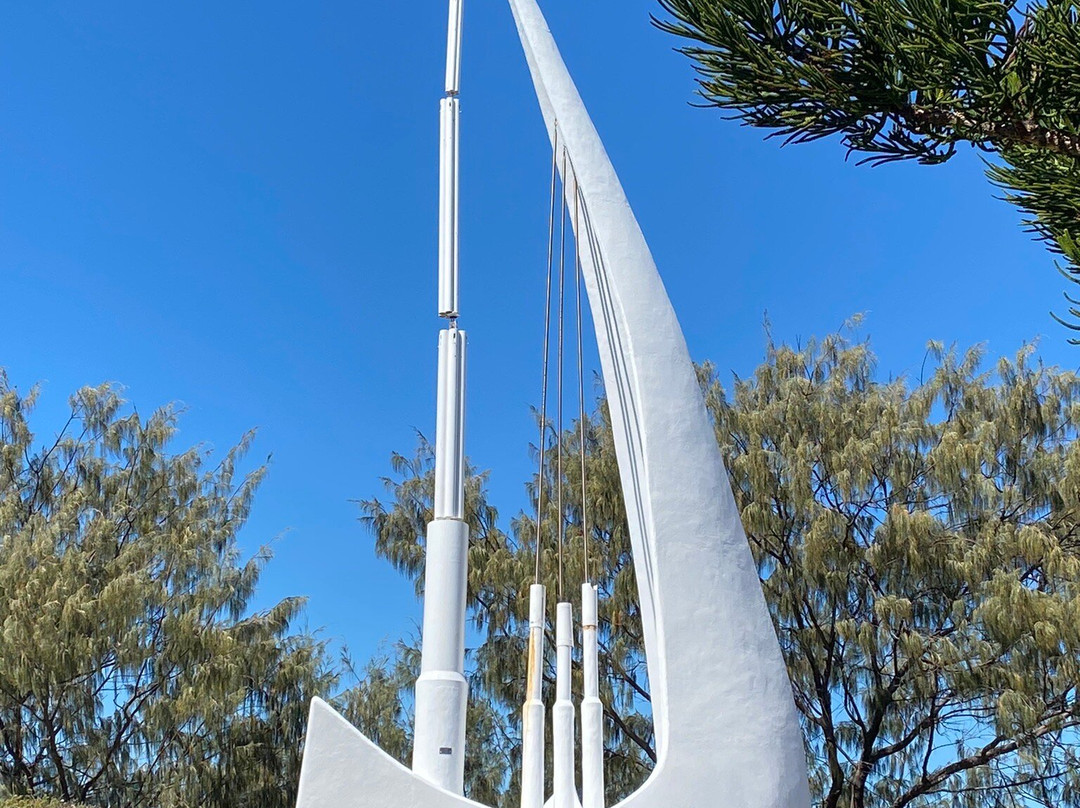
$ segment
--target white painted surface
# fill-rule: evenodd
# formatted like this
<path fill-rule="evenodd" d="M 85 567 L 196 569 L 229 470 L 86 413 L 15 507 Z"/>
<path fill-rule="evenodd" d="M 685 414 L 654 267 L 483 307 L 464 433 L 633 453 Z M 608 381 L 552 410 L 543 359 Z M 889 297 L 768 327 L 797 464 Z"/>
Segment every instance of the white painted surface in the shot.
<path fill-rule="evenodd" d="M 522 720 L 522 751 L 521 808 L 541 808 L 544 804 L 545 772 L 545 724 L 546 712 L 542 697 L 546 616 L 546 588 L 542 585 L 534 584 L 530 589 L 530 601 L 529 642 L 527 664 L 526 698 L 523 705 Z"/>
<path fill-rule="evenodd" d="M 461 58 L 463 25 L 463 0 L 450 0 L 449 8 L 448 29 L 447 63 L 445 89 L 447 94 L 457 94 L 460 89 Z"/>
<path fill-rule="evenodd" d="M 573 644 L 573 617 L 571 604 L 566 602 L 557 604 L 556 627 L 556 699 L 552 709 L 553 773 L 553 808 L 574 808 L 577 804 L 577 794 L 575 772 L 575 745 L 576 723 L 575 708 L 572 700 L 571 681 L 572 674 L 571 667 Z"/>
<path fill-rule="evenodd" d="M 454 327 L 440 332 L 439 345 L 435 461 L 434 515 L 436 520 L 464 518 L 465 434 L 465 407 L 467 351 L 467 334 Z"/>
<path fill-rule="evenodd" d="M 604 781 L 603 764 L 604 748 L 603 725 L 603 705 L 599 697 L 598 640 L 598 594 L 596 586 L 585 582 L 582 586 L 582 631 L 583 695 L 581 705 L 581 739 L 582 805 L 586 808 L 604 808 Z"/>
<path fill-rule="evenodd" d="M 582 229 L 584 274 L 599 345 L 630 527 L 641 605 L 658 751 L 657 765 L 646 785 L 623 804 L 637 808 L 696 808 L 721 805 L 736 808 L 806 808 L 810 803 L 804 748 L 789 681 L 752 558 L 682 332 L 641 231 L 614 170 L 561 57 L 535 0 L 510 0 L 550 136 L 558 120 L 559 145 L 566 148 L 577 175 L 584 206 Z"/>
<path fill-rule="evenodd" d="M 481 808 L 479 804 L 440 788 L 419 777 L 389 756 L 354 728 L 323 701 L 316 699 L 311 706 L 297 808 Z"/>
<path fill-rule="evenodd" d="M 468 538 L 468 525 L 458 520 L 443 519 L 429 523 L 427 536 L 422 660 L 421 674 L 415 686 L 415 711 L 413 769 L 418 775 L 447 790 L 458 794 L 463 793 L 468 685 L 464 675 L 464 648 Z"/>
<path fill-rule="evenodd" d="M 455 95 L 442 99 L 440 106 L 440 168 L 439 201 L 439 272 L 438 303 L 440 316 L 451 318 L 459 315 L 459 160 L 460 102 Z"/>

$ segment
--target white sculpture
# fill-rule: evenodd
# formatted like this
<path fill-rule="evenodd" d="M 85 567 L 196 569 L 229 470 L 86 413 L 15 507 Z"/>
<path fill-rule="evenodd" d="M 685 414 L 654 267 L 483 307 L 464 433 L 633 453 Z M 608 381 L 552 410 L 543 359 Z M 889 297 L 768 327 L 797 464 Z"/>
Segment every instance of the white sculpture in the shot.
<path fill-rule="evenodd" d="M 643 786 L 621 804 L 629 808 L 809 808 L 810 802 L 803 742 L 784 663 L 685 341 L 641 230 L 535 0 L 510 0 L 552 146 L 565 151 L 563 187 L 582 206 L 576 228 L 611 413 L 638 582 L 657 748 L 656 768 Z M 440 341 L 436 516 L 428 535 L 422 676 L 417 684 L 413 771 L 394 761 L 321 701 L 313 703 L 297 808 L 460 808 L 478 805 L 462 797 L 467 687 L 463 673 L 467 528 L 462 520 L 464 333 L 457 330 L 457 99 L 461 28 L 461 0 L 453 0 L 443 126 L 442 233 L 440 255 L 440 313 L 451 320 Z M 595 685 L 595 588 L 583 589 L 586 692 L 583 702 L 582 800 L 565 765 L 567 738 L 573 748 L 573 705 L 568 700 L 569 672 L 561 672 L 554 714 L 556 808 L 603 808 L 599 703 Z M 522 808 L 539 808 L 543 801 L 543 705 L 539 700 L 539 671 L 531 665 L 525 713 Z M 534 653 L 542 657 L 544 588 L 533 586 L 530 635 Z M 560 607 L 557 620 L 560 669 L 569 665 L 570 615 Z"/>

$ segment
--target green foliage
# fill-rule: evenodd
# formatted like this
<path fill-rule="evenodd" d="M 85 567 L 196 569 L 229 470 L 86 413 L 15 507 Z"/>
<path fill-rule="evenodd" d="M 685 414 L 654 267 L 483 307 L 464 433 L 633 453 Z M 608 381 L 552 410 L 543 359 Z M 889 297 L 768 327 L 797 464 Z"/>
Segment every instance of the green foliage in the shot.
<path fill-rule="evenodd" d="M 715 381 L 709 382 L 709 399 L 782 644 L 805 723 L 814 785 L 823 806 L 1076 806 L 1077 678 L 1080 668 L 1080 446 L 1075 441 L 1080 383 L 1076 376 L 1032 364 L 1030 349 L 997 364 L 996 375 L 981 372 L 978 351 L 960 355 L 931 348 L 939 363 L 927 379 L 910 389 L 904 381 L 876 384 L 868 348 L 832 338 L 804 350 L 770 347 L 769 358 L 752 379 L 737 382 L 730 402 Z"/>
<path fill-rule="evenodd" d="M 1075 0 L 1047 0 L 1020 8 L 1014 0 L 781 0 L 659 0 L 671 17 L 657 22 L 661 28 L 693 43 L 682 49 L 698 68 L 700 93 L 707 103 L 731 111 L 747 124 L 772 130 L 792 143 L 839 135 L 850 151 L 866 155 L 871 162 L 913 159 L 927 164 L 947 161 L 964 142 L 1002 158 L 988 170 L 993 181 L 1005 189 L 1007 198 L 1028 214 L 1028 226 L 1067 260 L 1069 277 L 1080 284 L 1080 119 L 1080 7 Z"/>
<path fill-rule="evenodd" d="M 108 386 L 80 390 L 71 400 L 71 416 L 54 440 L 33 435 L 29 421 L 38 391 L 21 396 L 0 372 L 0 654 L 0 781 L 8 792 L 118 808 L 188 806 L 292 806 L 308 700 L 333 686 L 319 641 L 289 629 L 303 604 L 292 598 L 254 615 L 247 609 L 268 552 L 246 562 L 238 557 L 236 534 L 245 521 L 263 469 L 242 476 L 238 468 L 251 436 L 213 463 L 202 449 L 171 453 L 177 414 L 166 408 L 145 418 L 126 410 L 115 389 Z"/>
<path fill-rule="evenodd" d="M 924 381 L 878 383 L 869 346 L 833 337 L 801 349 L 770 345 L 766 360 L 751 379 L 737 380 L 729 397 L 706 366 L 701 377 L 802 714 L 816 800 L 824 808 L 881 808 L 1077 806 L 1078 798 L 1080 627 L 1080 447 L 1075 441 L 1080 405 L 1080 378 L 1033 363 L 1030 348 L 984 372 L 977 350 L 961 355 L 932 346 L 933 365 Z M 525 592 L 531 580 L 536 524 L 522 514 L 504 535 L 484 494 L 483 476 L 471 474 L 468 514 L 478 537 L 471 556 L 470 607 L 482 640 L 469 656 L 474 696 L 486 713 L 470 746 L 471 793 L 502 793 L 502 806 L 516 802 L 516 774 L 504 783 L 492 778 L 484 765 L 517 765 L 525 650 Z M 602 589 L 602 662 L 607 713 L 609 801 L 626 795 L 650 770 L 652 744 L 634 579 L 609 423 L 602 409 L 587 425 L 590 558 Z M 396 459 L 396 477 L 388 482 L 393 503 L 366 502 L 363 506 L 384 557 L 418 559 L 432 490 L 429 448 L 423 444 L 416 460 Z M 406 704 L 416 665 L 415 648 L 391 664 L 375 663 L 365 684 L 381 703 Z M 580 478 L 576 459 L 567 464 L 568 581 L 581 579 Z M 368 715 L 365 729 L 392 734 L 408 724 L 404 708 Z M 554 588 L 551 527 L 559 516 L 548 507 L 543 534 L 545 583 Z M 579 451 L 575 427 L 565 435 L 572 456 Z"/>
<path fill-rule="evenodd" d="M 5 799 L 0 799 L 0 808 L 83 808 L 75 803 L 65 803 L 54 800 L 25 797 L 12 797 Z"/>

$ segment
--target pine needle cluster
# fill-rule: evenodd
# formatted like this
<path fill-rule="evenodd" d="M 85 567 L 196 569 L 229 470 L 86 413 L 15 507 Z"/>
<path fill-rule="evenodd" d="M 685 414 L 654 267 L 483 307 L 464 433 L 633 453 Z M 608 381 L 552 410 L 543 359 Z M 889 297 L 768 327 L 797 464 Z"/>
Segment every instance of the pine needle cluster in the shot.
<path fill-rule="evenodd" d="M 691 43 L 681 48 L 699 72 L 699 93 L 705 104 L 727 110 L 747 124 L 767 129 L 791 144 L 838 135 L 849 151 L 871 164 L 910 159 L 929 165 L 948 161 L 964 143 L 988 153 L 989 177 L 1026 215 L 1026 226 L 1063 258 L 1066 277 L 1080 284 L 1080 5 L 1074 0 L 1047 0 L 1022 6 L 1013 0 L 659 0 L 666 13 L 657 26 Z M 1071 317 L 1080 318 L 1077 300 L 1072 302 Z"/>

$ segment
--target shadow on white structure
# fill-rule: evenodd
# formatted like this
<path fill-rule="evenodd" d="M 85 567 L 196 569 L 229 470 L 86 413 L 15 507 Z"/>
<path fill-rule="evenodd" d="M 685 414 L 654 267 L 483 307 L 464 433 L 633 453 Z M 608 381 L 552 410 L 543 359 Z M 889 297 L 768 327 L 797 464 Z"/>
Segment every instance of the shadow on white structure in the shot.
<path fill-rule="evenodd" d="M 810 803 L 804 747 L 787 674 L 713 430 L 682 333 L 641 230 L 535 0 L 510 0 L 545 122 L 555 148 L 566 151 L 564 189 L 582 204 L 577 236 L 610 409 L 637 574 L 657 748 L 657 765 L 644 786 L 621 804 L 633 808 L 808 808 Z M 319 700 L 313 705 L 300 788 L 299 808 L 448 808 L 477 804 L 433 784 L 392 760 Z"/>

